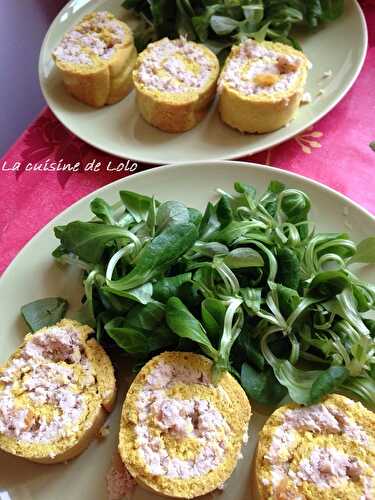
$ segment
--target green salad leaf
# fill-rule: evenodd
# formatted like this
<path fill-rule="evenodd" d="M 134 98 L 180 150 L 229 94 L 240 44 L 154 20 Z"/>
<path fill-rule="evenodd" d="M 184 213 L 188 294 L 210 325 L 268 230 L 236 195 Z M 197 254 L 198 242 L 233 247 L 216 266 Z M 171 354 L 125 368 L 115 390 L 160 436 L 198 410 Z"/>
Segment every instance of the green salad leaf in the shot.
<path fill-rule="evenodd" d="M 178 297 L 173 297 L 168 300 L 167 304 L 166 321 L 171 330 L 180 337 L 189 339 L 199 344 L 204 352 L 211 358 L 216 359 L 217 357 L 217 352 L 213 347 L 208 337 L 206 332 L 201 324 L 193 315 Z"/>
<path fill-rule="evenodd" d="M 111 288 L 119 290 L 128 290 L 143 285 L 151 279 L 161 276 L 169 266 L 191 248 L 198 236 L 197 230 L 195 225 L 190 223 L 182 224 L 174 224 L 168 227 L 145 245 L 137 256 L 134 268 L 125 276 L 115 281 L 109 281 L 108 284 Z"/>
<path fill-rule="evenodd" d="M 76 255 L 81 259 L 90 263 L 99 263 L 102 257 L 108 243 L 121 238 L 130 241 L 135 237 L 130 231 L 123 228 L 107 224 L 97 224 L 78 221 L 74 221 L 63 227 L 60 226 L 55 228 L 55 235 L 60 239 L 62 247 L 68 251 Z"/>
<path fill-rule="evenodd" d="M 351 258 L 349 263 L 375 263 L 375 237 L 371 237 L 359 242 L 361 243 L 357 246 L 355 254 Z"/>
<path fill-rule="evenodd" d="M 241 384 L 248 396 L 250 398 L 261 404 L 268 405 L 276 405 L 287 395 L 287 389 L 279 383 L 275 376 L 273 371 L 270 367 L 266 370 L 262 372 L 258 372 L 250 365 L 243 362 L 241 370 Z"/>
<path fill-rule="evenodd" d="M 30 331 L 34 332 L 44 327 L 50 326 L 55 324 L 65 317 L 66 312 L 68 308 L 68 301 L 60 297 L 50 297 L 37 300 L 22 306 L 20 311 L 21 315 Z"/>

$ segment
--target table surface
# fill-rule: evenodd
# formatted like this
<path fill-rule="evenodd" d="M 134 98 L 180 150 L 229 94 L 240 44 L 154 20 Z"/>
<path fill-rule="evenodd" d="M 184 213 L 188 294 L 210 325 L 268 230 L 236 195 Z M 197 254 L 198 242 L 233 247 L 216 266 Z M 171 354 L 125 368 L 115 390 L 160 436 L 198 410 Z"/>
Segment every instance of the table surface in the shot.
<path fill-rule="evenodd" d="M 2 78 L 0 80 L 0 100 L 2 111 L 0 115 L 0 158 L 35 117 L 44 106 L 45 102 L 40 90 L 37 70 L 40 47 L 45 34 L 51 22 L 64 5 L 67 0 L 28 0 L 24 1 L 6 0 L 1 0 L 0 31 L 0 54 Z"/>
<path fill-rule="evenodd" d="M 83 142 L 67 130 L 53 115 L 47 107 L 0 160 L 0 273 L 4 270 L 17 253 L 33 235 L 62 210 L 85 195 L 114 180 L 129 174 L 126 170 L 113 171 L 113 167 L 120 165 L 124 161 L 108 155 Z M 329 114 L 314 125 L 287 142 L 244 160 L 275 166 L 319 181 L 344 194 L 375 214 L 375 152 L 368 146 L 375 138 L 374 118 L 375 104 L 375 0 L 362 1 L 368 25 L 369 37 L 369 48 L 363 69 L 353 87 L 345 97 Z M 61 161 L 65 163 L 80 163 L 79 172 L 64 172 L 28 171 L 28 165 L 41 165 Z M 23 103 L 33 102 L 35 96 L 28 89 L 17 104 L 17 126 L 22 118 L 27 119 Z M 16 130 L 9 113 L 1 113 L 9 129 Z M 86 166 L 101 163 L 100 171 L 86 170 Z M 27 67 L 22 73 L 22 65 L 18 65 L 16 70 L 25 76 Z M 138 165 L 136 172 L 145 169 L 148 165 Z M 33 40 L 42 39 L 42 33 L 38 33 Z M 28 0 L 37 9 L 37 0 Z M 3 14 L 0 18 L 1 28 L 5 23 Z M 15 102 L 5 103 L 15 110 Z M 11 9 L 6 0 L 5 6 L 14 14 L 15 10 Z M 47 7 L 45 11 L 52 17 L 52 11 Z M 112 164 L 111 172 L 104 166 Z M 64 2 L 53 1 L 56 5 Z M 2 82 L 0 89 L 5 88 Z M 21 43 L 17 49 L 21 51 Z M 39 4 L 39 11 L 43 10 Z"/>

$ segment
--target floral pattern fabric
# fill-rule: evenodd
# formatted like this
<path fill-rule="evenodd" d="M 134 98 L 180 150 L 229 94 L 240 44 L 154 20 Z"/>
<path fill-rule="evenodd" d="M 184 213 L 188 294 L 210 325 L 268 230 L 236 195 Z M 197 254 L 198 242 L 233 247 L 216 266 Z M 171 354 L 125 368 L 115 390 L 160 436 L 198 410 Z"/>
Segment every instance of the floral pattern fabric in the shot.
<path fill-rule="evenodd" d="M 54 116 L 47 107 L 17 141 L 0 161 L 0 274 L 30 238 L 49 221 L 64 209 L 87 194 L 132 172 L 116 172 L 103 169 L 99 172 L 82 170 L 82 166 L 95 160 L 106 166 L 110 160 L 115 164 L 121 161 L 88 145 L 67 130 Z M 368 146 L 375 138 L 375 0 L 367 0 L 363 5 L 368 25 L 369 37 L 369 49 L 363 69 L 353 87 L 342 101 L 325 117 L 311 127 L 290 140 L 264 152 L 242 158 L 244 160 L 275 166 L 316 180 L 346 195 L 371 212 L 375 214 L 375 152 Z M 67 171 L 49 172 L 35 171 L 35 165 L 50 165 L 61 160 L 72 165 L 79 163 L 78 172 Z M 136 172 L 152 167 L 140 163 Z M 34 171 L 28 170 L 33 163 Z"/>

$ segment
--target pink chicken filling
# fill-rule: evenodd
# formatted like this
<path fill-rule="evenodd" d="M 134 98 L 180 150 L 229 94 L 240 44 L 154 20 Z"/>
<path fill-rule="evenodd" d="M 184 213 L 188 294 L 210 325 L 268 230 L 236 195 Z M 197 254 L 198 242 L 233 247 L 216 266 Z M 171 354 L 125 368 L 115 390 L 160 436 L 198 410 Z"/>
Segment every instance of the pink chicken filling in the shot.
<path fill-rule="evenodd" d="M 218 89 L 221 92 L 225 84 L 245 95 L 254 95 L 262 93 L 268 94 L 286 91 L 297 79 L 302 60 L 296 56 L 284 55 L 268 49 L 258 44 L 249 38 L 248 40 L 241 45 L 239 51 L 236 56 L 231 58 L 225 68 L 220 78 Z M 255 78 L 260 75 L 275 75 L 275 83 L 268 85 L 260 85 Z M 249 62 L 252 63 L 247 67 Z"/>
<path fill-rule="evenodd" d="M 83 352 L 78 332 L 71 329 L 52 327 L 46 332 L 36 333 L 13 360 L 0 376 L 0 382 L 3 386 L 0 392 L 0 433 L 24 442 L 43 443 L 49 443 L 79 430 L 79 423 L 86 409 L 85 397 L 80 392 L 81 388 L 95 383 L 95 378 L 88 360 Z M 43 414 L 35 415 L 28 406 L 52 406 L 52 418 L 47 418 Z M 70 364 L 79 362 L 84 370 L 78 387 L 75 373 Z M 31 404 L 24 407 L 17 403 L 15 396 L 26 393 Z"/>
<path fill-rule="evenodd" d="M 275 460 L 282 449 L 288 448 L 292 446 L 295 439 L 295 435 L 294 430 L 299 430 L 303 429 L 315 433 L 345 434 L 346 436 L 362 445 L 368 444 L 369 438 L 367 434 L 356 422 L 352 421 L 336 407 L 319 404 L 304 408 L 299 408 L 286 411 L 285 416 L 284 423 L 275 431 L 269 451 L 266 457 L 269 461 Z"/>
<path fill-rule="evenodd" d="M 84 21 L 77 27 L 66 33 L 54 52 L 55 57 L 60 60 L 67 63 L 88 65 L 93 64 L 92 55 L 96 55 L 105 60 L 110 58 L 114 53 L 114 45 L 123 43 L 125 36 L 124 29 L 106 12 L 96 12 L 93 19 Z M 97 31 L 104 29 L 110 34 L 111 43 L 103 39 Z"/>
<path fill-rule="evenodd" d="M 334 448 L 315 448 L 309 457 L 301 460 L 299 470 L 295 475 L 297 484 L 303 481 L 311 482 L 322 488 L 329 488 L 340 487 L 345 482 L 349 480 L 359 481 L 362 472 L 362 468 L 358 460 L 354 457 L 350 457 Z"/>
<path fill-rule="evenodd" d="M 209 385 L 208 376 L 203 373 L 177 365 L 159 363 L 148 377 L 147 384 L 140 393 L 137 404 L 138 414 L 138 424 L 135 429 L 140 455 L 152 474 L 175 478 L 187 479 L 205 474 L 217 467 L 222 461 L 224 457 L 226 446 L 223 436 L 230 437 L 231 430 L 224 418 L 219 412 L 209 401 L 201 399 L 176 399 L 168 397 L 166 391 L 177 383 Z M 162 432 L 178 440 L 186 438 L 192 438 L 197 442 L 199 451 L 193 459 L 184 459 L 170 456 L 161 437 L 151 435 L 148 424 L 150 418 Z"/>
<path fill-rule="evenodd" d="M 213 63 L 199 46 L 182 38 L 175 40 L 170 40 L 165 38 L 151 46 L 147 51 L 147 57 L 144 58 L 137 71 L 139 82 L 154 90 L 175 93 L 184 93 L 198 90 L 206 84 L 211 74 L 213 67 Z M 192 66 L 199 65 L 199 71 L 193 71 Z"/>
<path fill-rule="evenodd" d="M 79 337 L 76 332 L 71 330 L 67 332 L 66 330 L 56 327 L 50 327 L 47 332 L 41 334 L 37 334 L 33 336 L 32 340 L 27 343 L 23 350 L 23 357 L 27 359 L 37 359 L 39 358 L 52 360 L 53 362 L 64 361 L 70 363 L 75 363 L 81 361 L 81 354 L 80 349 L 81 345 Z"/>

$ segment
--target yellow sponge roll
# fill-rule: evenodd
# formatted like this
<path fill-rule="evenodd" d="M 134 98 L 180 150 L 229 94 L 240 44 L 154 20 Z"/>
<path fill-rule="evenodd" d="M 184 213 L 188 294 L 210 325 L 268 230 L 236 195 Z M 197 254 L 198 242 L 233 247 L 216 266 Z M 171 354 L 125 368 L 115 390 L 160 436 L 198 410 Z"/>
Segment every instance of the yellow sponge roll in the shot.
<path fill-rule="evenodd" d="M 203 356 L 191 353 L 175 352 L 166 352 L 154 358 L 146 364 L 136 377 L 127 395 L 122 411 L 119 440 L 119 452 L 126 467 L 138 483 L 160 495 L 182 498 L 194 498 L 212 491 L 221 486 L 230 477 L 239 459 L 243 442 L 247 440 L 247 433 L 251 410 L 247 397 L 241 387 L 229 373 L 225 373 L 217 386 L 212 383 L 211 374 L 212 362 Z"/>
<path fill-rule="evenodd" d="M 61 73 L 67 91 L 80 101 L 94 107 L 101 107 L 107 104 L 112 104 L 124 98 L 132 90 L 132 80 L 130 76 L 135 64 L 137 53 L 130 28 L 123 22 L 118 20 L 109 12 L 95 12 L 84 17 L 82 21 L 65 35 L 60 43 L 54 51 L 52 55 L 57 67 Z"/>
<path fill-rule="evenodd" d="M 305 55 L 291 47 L 280 43 L 266 42 L 258 43 L 250 38 L 238 46 L 233 46 L 219 79 L 219 112 L 222 119 L 226 124 L 242 132 L 255 133 L 264 133 L 274 131 L 285 125 L 294 118 L 298 110 L 304 90 L 308 69 L 311 65 Z"/>
<path fill-rule="evenodd" d="M 40 463 L 55 463 L 68 460 L 79 454 L 87 447 L 103 425 L 106 417 L 113 407 L 116 394 L 116 384 L 112 364 L 102 347 L 93 339 L 88 336 L 93 333 L 91 328 L 74 321 L 63 320 L 57 324 L 27 335 L 23 343 L 0 370 L 0 450 Z"/>
<path fill-rule="evenodd" d="M 137 94 L 137 102 L 141 114 L 148 123 L 162 130 L 169 132 L 184 132 L 194 127 L 206 114 L 216 91 L 216 84 L 219 72 L 219 64 L 215 55 L 203 45 L 188 41 L 182 38 L 175 40 L 163 39 L 150 44 L 139 56 L 133 74 L 134 83 Z"/>
<path fill-rule="evenodd" d="M 283 499 L 326 500 L 349 500 L 360 499 L 369 500 L 375 497 L 375 414 L 367 409 L 361 404 L 339 395 L 329 395 L 322 403 L 307 407 L 302 407 L 295 404 L 286 405 L 275 411 L 269 419 L 261 432 L 256 457 L 255 468 L 257 489 L 261 500 Z"/>

